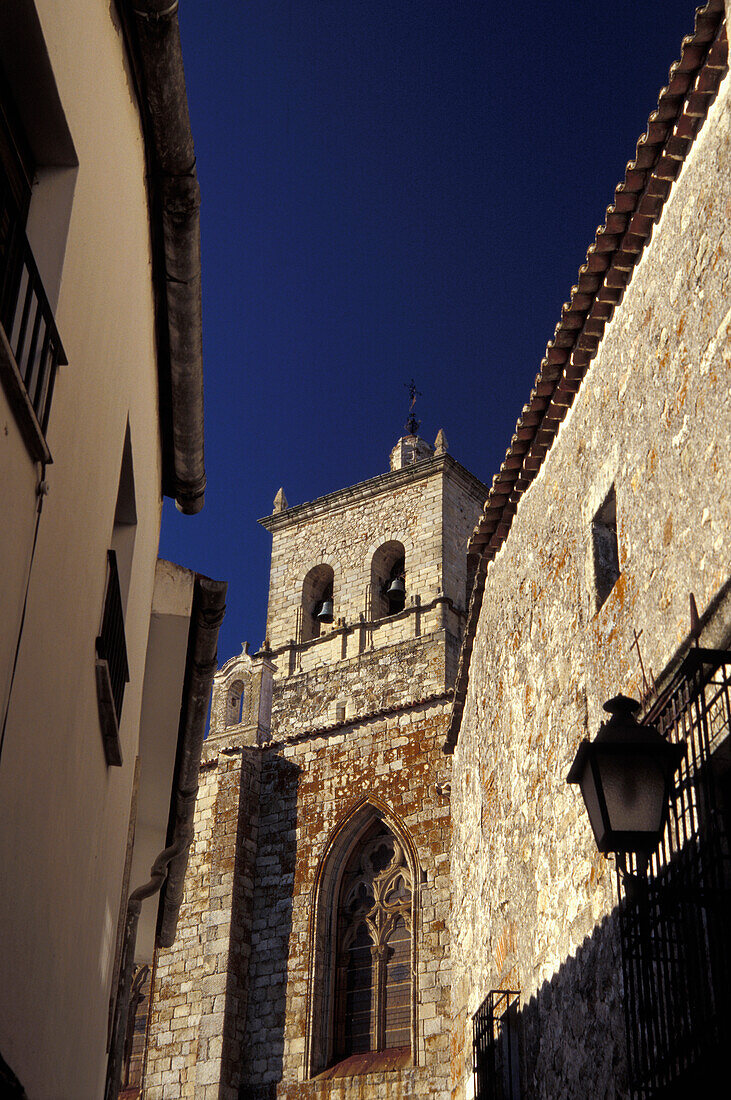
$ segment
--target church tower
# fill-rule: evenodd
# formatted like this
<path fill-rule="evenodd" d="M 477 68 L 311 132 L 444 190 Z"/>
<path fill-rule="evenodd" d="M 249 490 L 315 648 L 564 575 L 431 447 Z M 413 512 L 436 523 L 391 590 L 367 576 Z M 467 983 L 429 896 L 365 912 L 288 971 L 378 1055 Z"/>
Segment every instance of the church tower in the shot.
<path fill-rule="evenodd" d="M 223 1100 L 303 1100 L 310 1097 L 449 1098 L 450 926 L 449 855 L 449 759 L 442 752 L 467 604 L 467 545 L 488 489 L 448 454 L 442 431 L 433 449 L 413 432 L 399 440 L 391 453 L 389 472 L 292 508 L 279 490 L 272 515 L 261 521 L 273 538 L 266 642 L 259 653 L 231 658 L 216 675 L 196 813 L 196 829 L 176 943 L 157 957 L 142 1096 L 190 1097 Z"/>

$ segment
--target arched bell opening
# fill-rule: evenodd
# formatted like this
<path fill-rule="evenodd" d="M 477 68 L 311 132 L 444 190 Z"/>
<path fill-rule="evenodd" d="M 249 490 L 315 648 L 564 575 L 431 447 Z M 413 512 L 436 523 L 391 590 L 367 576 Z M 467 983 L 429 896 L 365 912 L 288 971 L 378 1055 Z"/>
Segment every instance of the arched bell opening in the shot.
<path fill-rule="evenodd" d="M 231 684 L 228 689 L 226 697 L 225 717 L 225 724 L 226 728 L 239 724 L 243 721 L 243 711 L 245 703 L 245 687 L 242 680 L 238 679 Z"/>
<path fill-rule="evenodd" d="M 307 641 L 320 636 L 323 626 L 331 624 L 334 620 L 334 571 L 329 565 L 320 564 L 309 571 L 304 579 L 302 592 L 300 641 Z"/>
<path fill-rule="evenodd" d="M 402 543 L 394 540 L 383 544 L 374 554 L 371 567 L 372 619 L 376 620 L 398 613 L 404 609 L 406 600 L 406 576 L 405 549 Z"/>

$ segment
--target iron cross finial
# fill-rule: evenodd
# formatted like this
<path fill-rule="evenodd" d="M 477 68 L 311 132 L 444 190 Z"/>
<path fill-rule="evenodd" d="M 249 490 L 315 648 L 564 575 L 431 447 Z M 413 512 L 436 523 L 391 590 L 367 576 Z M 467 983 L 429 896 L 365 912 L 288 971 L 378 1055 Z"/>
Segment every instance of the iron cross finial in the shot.
<path fill-rule="evenodd" d="M 417 435 L 420 424 L 420 420 L 417 419 L 414 413 L 414 408 L 417 396 L 423 396 L 422 392 L 417 390 L 413 377 L 410 382 L 404 386 L 409 390 L 410 403 L 409 408 L 409 413 L 405 427 L 410 435 Z"/>

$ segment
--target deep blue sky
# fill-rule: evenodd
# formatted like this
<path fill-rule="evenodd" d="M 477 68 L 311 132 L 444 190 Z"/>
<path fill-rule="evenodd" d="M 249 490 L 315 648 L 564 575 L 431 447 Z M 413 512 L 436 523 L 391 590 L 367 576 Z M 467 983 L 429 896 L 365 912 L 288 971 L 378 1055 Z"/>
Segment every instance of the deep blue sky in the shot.
<path fill-rule="evenodd" d="M 688 0 L 540 0 L 522 4 L 477 0 L 181 0 L 180 17 L 189 100 L 203 200 L 202 219 L 207 495 L 199 517 L 180 517 L 166 501 L 160 554 L 229 583 L 228 609 L 218 646 L 221 662 L 237 652 L 245 639 L 256 649 L 264 637 L 270 540 L 255 520 L 269 513 L 280 484 L 293 505 L 381 473 L 407 416 L 406 384 L 413 375 L 423 395 L 416 406 L 427 441 L 443 426 L 452 455 L 488 483 L 497 470 L 577 272 L 685 35 L 693 30 L 694 4 Z"/>

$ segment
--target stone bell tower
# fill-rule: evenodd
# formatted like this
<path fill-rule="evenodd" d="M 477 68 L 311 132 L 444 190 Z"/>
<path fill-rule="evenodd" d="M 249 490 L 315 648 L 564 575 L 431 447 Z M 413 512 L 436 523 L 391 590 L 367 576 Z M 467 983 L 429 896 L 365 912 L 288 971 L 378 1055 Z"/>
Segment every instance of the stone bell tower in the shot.
<path fill-rule="evenodd" d="M 467 606 L 467 543 L 487 494 L 487 488 L 448 454 L 442 431 L 433 449 L 413 431 L 395 444 L 388 473 L 291 508 L 279 490 L 272 515 L 261 521 L 273 539 L 266 643 L 257 655 L 242 654 L 226 662 L 215 678 L 210 736 L 204 754 L 194 843 L 177 943 L 157 957 L 143 1096 L 164 1096 L 153 1089 L 175 1083 L 180 1097 L 265 1100 L 314 1097 L 445 1098 L 449 1095 L 449 760 L 442 751 Z"/>

